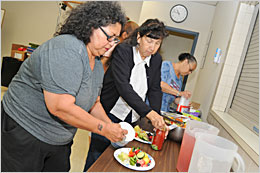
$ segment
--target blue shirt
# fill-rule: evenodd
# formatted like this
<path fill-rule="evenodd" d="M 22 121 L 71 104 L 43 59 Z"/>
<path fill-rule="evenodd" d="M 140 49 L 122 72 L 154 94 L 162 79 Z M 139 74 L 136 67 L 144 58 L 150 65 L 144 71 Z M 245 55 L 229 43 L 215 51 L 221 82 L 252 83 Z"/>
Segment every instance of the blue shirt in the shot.
<path fill-rule="evenodd" d="M 164 61 L 162 62 L 161 73 L 161 79 L 162 81 L 167 83 L 171 87 L 179 91 L 181 91 L 182 83 L 182 76 L 180 76 L 180 78 L 177 77 L 175 73 L 174 68 L 171 61 Z M 170 104 L 175 100 L 176 96 L 170 94 L 164 93 L 163 92 L 162 101 L 161 111 L 169 112 L 170 110 Z"/>
<path fill-rule="evenodd" d="M 3 101 L 4 109 L 9 116 L 14 119 L 17 123 L 34 136 L 40 140 L 49 144 L 56 145 L 63 145 L 71 142 L 76 132 L 76 128 L 64 122 L 49 112 L 45 104 L 43 90 L 53 93 L 60 94 L 68 94 L 74 96 L 76 100 L 75 104 L 88 112 L 94 104 L 101 91 L 104 71 L 102 64 L 99 59 L 95 59 L 95 66 L 92 72 L 89 63 L 89 59 L 85 44 L 72 35 L 60 35 L 49 40 L 37 48 L 29 58 L 24 61 L 17 74 L 13 79 L 9 86 L 8 90 L 3 97 Z"/>

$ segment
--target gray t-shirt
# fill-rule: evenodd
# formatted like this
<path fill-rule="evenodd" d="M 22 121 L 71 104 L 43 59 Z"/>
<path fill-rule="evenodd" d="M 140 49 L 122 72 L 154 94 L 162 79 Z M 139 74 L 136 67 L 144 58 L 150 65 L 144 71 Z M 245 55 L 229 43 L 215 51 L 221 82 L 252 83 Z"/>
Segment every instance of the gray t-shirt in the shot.
<path fill-rule="evenodd" d="M 76 132 L 76 128 L 69 125 L 50 113 L 47 109 L 44 99 L 43 90 L 58 94 L 70 94 L 76 98 L 76 104 L 88 112 L 100 94 L 102 86 L 104 72 L 102 64 L 100 60 L 96 58 L 94 70 L 92 71 L 89 64 L 89 60 L 85 44 L 72 35 L 61 35 L 47 41 L 35 50 L 31 57 L 25 60 L 17 74 L 13 79 L 6 93 L 3 98 L 4 109 L 11 118 L 12 118 L 25 129 L 34 136 L 40 140 L 49 144 L 56 145 L 63 145 L 71 142 Z"/>

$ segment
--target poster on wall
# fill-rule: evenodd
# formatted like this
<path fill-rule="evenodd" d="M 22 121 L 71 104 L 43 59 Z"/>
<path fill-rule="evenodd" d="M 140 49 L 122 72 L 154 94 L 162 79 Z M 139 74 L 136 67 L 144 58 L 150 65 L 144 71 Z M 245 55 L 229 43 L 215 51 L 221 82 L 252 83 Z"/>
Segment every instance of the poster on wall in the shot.
<path fill-rule="evenodd" d="M 1 9 L 1 26 L 2 26 L 5 13 L 5 10 L 3 9 Z"/>

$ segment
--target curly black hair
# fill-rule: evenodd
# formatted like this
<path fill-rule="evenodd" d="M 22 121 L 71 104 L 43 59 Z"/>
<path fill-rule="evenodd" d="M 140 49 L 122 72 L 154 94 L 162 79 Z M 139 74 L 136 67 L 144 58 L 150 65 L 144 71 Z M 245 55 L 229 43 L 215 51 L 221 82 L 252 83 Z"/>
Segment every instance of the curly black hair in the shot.
<path fill-rule="evenodd" d="M 145 36 L 155 39 L 162 39 L 162 40 L 170 34 L 166 31 L 165 24 L 157 19 L 148 19 L 128 37 L 125 41 L 127 43 L 133 46 L 135 46 L 138 44 L 137 39 L 137 35 L 139 32 L 140 36 L 141 37 Z"/>
<path fill-rule="evenodd" d="M 196 63 L 197 65 L 197 61 L 195 57 L 189 53 L 181 53 L 178 58 L 180 62 L 181 60 L 181 62 L 187 59 L 188 61 L 188 63 Z"/>
<path fill-rule="evenodd" d="M 78 6 L 74 9 L 73 9 L 63 25 L 60 28 L 54 35 L 55 36 L 61 35 L 64 34 L 70 34 L 75 36 L 80 40 L 81 40 L 87 45 L 90 41 L 90 36 L 92 35 L 93 29 L 96 29 L 101 26 L 107 26 L 110 24 L 120 23 L 123 29 L 123 27 L 126 21 L 126 16 L 118 2 L 112 1 L 88 1 Z"/>

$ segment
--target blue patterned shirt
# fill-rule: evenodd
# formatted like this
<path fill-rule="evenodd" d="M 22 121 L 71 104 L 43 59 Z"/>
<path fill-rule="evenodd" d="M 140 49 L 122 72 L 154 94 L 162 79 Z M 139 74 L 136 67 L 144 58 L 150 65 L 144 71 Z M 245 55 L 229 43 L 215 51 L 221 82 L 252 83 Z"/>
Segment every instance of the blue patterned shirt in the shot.
<path fill-rule="evenodd" d="M 161 79 L 164 83 L 165 82 L 171 86 L 169 87 L 171 87 L 179 91 L 181 91 L 182 83 L 182 76 L 180 76 L 180 78 L 177 77 L 175 73 L 174 68 L 171 61 L 164 61 L 162 62 L 161 73 Z M 164 93 L 163 92 L 162 101 L 161 111 L 169 112 L 170 110 L 170 104 L 175 100 L 176 96 L 170 94 Z"/>

